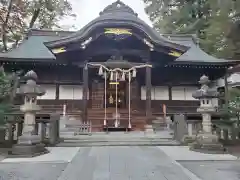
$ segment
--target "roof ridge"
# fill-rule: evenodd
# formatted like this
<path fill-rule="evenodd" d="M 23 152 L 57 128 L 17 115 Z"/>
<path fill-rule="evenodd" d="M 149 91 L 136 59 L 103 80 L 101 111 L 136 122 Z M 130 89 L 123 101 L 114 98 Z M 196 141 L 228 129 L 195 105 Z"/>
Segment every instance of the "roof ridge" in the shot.
<path fill-rule="evenodd" d="M 43 29 L 31 28 L 31 30 L 30 28 L 26 34 L 26 37 L 35 36 L 60 36 L 60 37 L 69 35 L 70 34 L 77 32 L 78 31 L 73 31 L 59 30 L 47 29 Z"/>
<path fill-rule="evenodd" d="M 181 38 L 183 39 L 178 39 L 178 41 L 182 41 L 187 40 L 182 38 L 186 37 L 184 38 L 190 38 L 194 44 L 199 45 L 199 38 L 195 35 L 197 34 L 171 34 L 165 33 L 167 34 L 159 34 L 169 39 L 170 40 L 175 40 L 170 38 L 172 37 L 173 38 Z"/>

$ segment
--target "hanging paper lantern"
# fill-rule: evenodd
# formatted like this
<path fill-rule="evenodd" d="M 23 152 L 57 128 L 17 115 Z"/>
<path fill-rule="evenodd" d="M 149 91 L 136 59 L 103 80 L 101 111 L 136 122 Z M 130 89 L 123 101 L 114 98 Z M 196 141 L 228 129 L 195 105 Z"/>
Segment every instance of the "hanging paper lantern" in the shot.
<path fill-rule="evenodd" d="M 122 74 L 121 81 L 125 81 L 125 72 L 123 70 Z"/>
<path fill-rule="evenodd" d="M 99 68 L 99 72 L 98 73 L 100 76 L 103 75 L 103 67 L 101 65 Z"/>
<path fill-rule="evenodd" d="M 135 79 L 136 75 L 136 69 L 134 68 L 132 73 L 132 77 L 134 77 Z"/>
<path fill-rule="evenodd" d="M 110 74 L 110 80 L 113 81 L 114 79 L 114 75 L 112 71 Z"/>

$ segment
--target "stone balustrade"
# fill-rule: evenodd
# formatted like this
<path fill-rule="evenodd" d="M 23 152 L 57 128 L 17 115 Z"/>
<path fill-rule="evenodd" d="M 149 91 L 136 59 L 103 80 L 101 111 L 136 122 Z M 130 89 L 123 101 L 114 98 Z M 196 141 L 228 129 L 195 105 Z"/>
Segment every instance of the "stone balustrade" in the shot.
<path fill-rule="evenodd" d="M 60 115 L 56 114 L 42 113 L 36 115 L 36 121 L 34 133 L 36 135 L 40 135 L 41 139 L 41 142 L 47 145 L 53 145 L 57 144 L 60 140 L 59 129 L 59 125 Z M 10 147 L 17 142 L 18 138 L 18 137 L 22 135 L 23 123 L 23 119 L 24 115 L 21 113 L 13 113 L 15 114 L 11 114 L 7 115 L 7 122 L 6 129 L 5 144 L 9 147 Z"/>

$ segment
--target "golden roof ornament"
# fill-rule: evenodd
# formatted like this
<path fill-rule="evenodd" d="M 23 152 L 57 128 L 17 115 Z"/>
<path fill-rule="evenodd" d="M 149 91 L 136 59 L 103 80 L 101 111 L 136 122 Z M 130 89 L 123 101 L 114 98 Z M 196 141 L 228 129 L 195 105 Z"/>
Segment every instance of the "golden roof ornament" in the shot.
<path fill-rule="evenodd" d="M 58 54 L 61 53 L 66 52 L 66 49 L 63 47 L 59 47 L 61 48 L 52 49 L 52 51 L 54 54 Z"/>
<path fill-rule="evenodd" d="M 121 34 L 126 35 L 132 35 L 131 29 L 119 28 L 105 28 L 105 32 L 103 33 L 108 34 L 123 35 Z"/>
<path fill-rule="evenodd" d="M 172 51 L 168 53 L 170 55 L 176 57 L 180 57 L 182 54 L 176 51 Z"/>
<path fill-rule="evenodd" d="M 122 2 L 123 1 L 118 0 L 117 1 L 106 7 L 103 11 L 99 13 L 100 16 L 108 13 L 121 12 L 122 14 L 122 12 L 131 14 L 135 16 L 138 16 L 138 14 L 134 12 L 132 8 L 131 8 L 127 5 Z"/>

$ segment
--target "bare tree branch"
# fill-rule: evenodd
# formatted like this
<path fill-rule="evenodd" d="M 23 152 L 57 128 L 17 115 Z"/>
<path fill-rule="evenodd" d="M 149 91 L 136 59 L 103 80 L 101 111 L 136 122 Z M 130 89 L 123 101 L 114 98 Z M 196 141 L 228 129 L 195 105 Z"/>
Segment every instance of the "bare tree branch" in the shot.
<path fill-rule="evenodd" d="M 6 35 L 7 31 L 7 27 L 10 15 L 13 5 L 13 0 L 10 0 L 8 7 L 7 14 L 2 26 L 2 43 L 3 41 L 4 50 L 6 51 L 8 50 L 7 43 L 7 37 Z"/>

